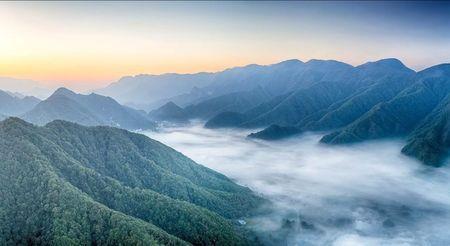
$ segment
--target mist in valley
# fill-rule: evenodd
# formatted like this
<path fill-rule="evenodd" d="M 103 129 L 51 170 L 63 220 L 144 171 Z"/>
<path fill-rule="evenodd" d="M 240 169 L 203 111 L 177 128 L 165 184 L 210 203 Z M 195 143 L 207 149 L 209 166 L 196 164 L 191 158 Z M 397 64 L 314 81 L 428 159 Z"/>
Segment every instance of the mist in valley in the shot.
<path fill-rule="evenodd" d="M 290 245 L 450 245 L 450 170 L 446 167 L 437 169 L 426 167 L 417 161 L 402 155 L 400 151 L 402 144 L 401 140 L 375 141 L 348 146 L 328 146 L 318 143 L 321 135 L 308 133 L 285 140 L 269 142 L 245 138 L 249 131 L 241 130 L 212 130 L 203 128 L 201 124 L 194 124 L 183 127 L 165 127 L 156 132 L 143 132 L 148 136 L 172 147 L 199 163 L 224 174 L 240 184 L 248 187 L 271 201 L 271 205 L 263 215 L 245 219 L 247 227 L 255 231 L 261 241 L 267 244 Z"/>

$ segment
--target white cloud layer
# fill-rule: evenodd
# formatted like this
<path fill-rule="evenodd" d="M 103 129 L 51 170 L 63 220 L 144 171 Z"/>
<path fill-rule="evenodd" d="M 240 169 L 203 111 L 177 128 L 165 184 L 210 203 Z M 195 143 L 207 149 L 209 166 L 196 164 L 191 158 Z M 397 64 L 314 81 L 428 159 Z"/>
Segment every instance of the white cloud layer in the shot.
<path fill-rule="evenodd" d="M 196 124 L 188 127 L 163 128 L 160 132 L 146 132 L 145 134 L 170 146 L 191 158 L 197 162 L 222 173 L 268 198 L 273 202 L 268 215 L 248 219 L 248 226 L 260 233 L 261 240 L 271 244 L 300 245 L 450 245 L 450 168 L 435 169 L 427 168 L 416 161 L 400 154 L 401 141 L 380 141 L 348 146 L 327 146 L 317 143 L 321 135 L 309 134 L 285 140 L 272 142 L 250 140 L 245 138 L 247 131 L 229 130 L 208 130 Z"/>

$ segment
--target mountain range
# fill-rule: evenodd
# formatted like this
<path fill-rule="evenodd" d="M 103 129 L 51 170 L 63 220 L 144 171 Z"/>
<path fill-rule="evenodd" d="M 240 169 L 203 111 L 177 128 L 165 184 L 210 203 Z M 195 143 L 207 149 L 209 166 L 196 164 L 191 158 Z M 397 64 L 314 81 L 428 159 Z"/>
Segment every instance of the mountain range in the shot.
<path fill-rule="evenodd" d="M 31 96 L 24 96 L 20 94 L 0 90 L 0 114 L 7 116 L 17 116 L 21 115 L 30 110 L 40 102 L 41 100 L 35 97 Z"/>
<path fill-rule="evenodd" d="M 325 74 L 331 78 L 334 72 L 339 72 L 337 68 L 349 68 L 352 66 L 336 61 L 326 61 L 312 60 L 305 63 L 301 61 L 293 59 L 270 65 L 259 65 L 253 64 L 241 67 L 237 67 L 214 73 L 180 74 L 146 75 L 140 75 L 132 77 L 125 77 L 105 88 L 97 90 L 96 93 L 113 97 L 123 103 L 135 106 L 145 110 L 150 111 L 168 102 L 172 102 L 182 107 L 200 103 L 205 100 L 220 96 L 237 92 L 250 91 L 260 87 L 272 96 L 282 95 L 299 87 L 306 87 Z"/>
<path fill-rule="evenodd" d="M 216 73 L 203 73 L 187 75 L 169 74 L 158 76 L 143 75 L 125 78 L 104 90 L 120 97 L 122 102 L 135 97 L 129 103 L 148 107 L 161 106 L 147 112 L 122 105 L 112 98 L 94 93 L 85 96 L 61 87 L 44 100 L 0 90 L 0 198 L 0 245 L 39 245 L 43 244 L 66 245 L 115 245 L 120 243 L 134 245 L 240 245 L 257 244 L 257 237 L 238 221 L 256 213 L 266 201 L 223 175 L 198 164 L 175 150 L 145 136 L 124 130 L 153 129 L 159 121 L 182 123 L 195 119 L 203 120 L 207 128 L 231 127 L 263 130 L 249 134 L 251 138 L 274 140 L 293 136 L 309 131 L 325 133 L 320 142 L 324 144 L 347 144 L 387 138 L 403 138 L 406 143 L 401 153 L 417 159 L 427 165 L 437 167 L 445 164 L 450 151 L 450 64 L 440 64 L 418 72 L 412 70 L 396 59 L 390 58 L 355 66 L 332 60 L 312 60 L 305 62 L 290 60 L 267 66 L 251 65 L 229 69 Z M 125 90 L 127 82 L 131 85 L 129 91 Z M 159 91 L 150 91 L 162 84 Z"/>
<path fill-rule="evenodd" d="M 267 101 L 270 97 L 270 96 L 265 90 L 259 87 L 249 91 L 235 92 L 207 99 L 195 104 L 190 105 L 182 108 L 171 101 L 159 108 L 151 111 L 148 115 L 150 119 L 158 121 L 169 121 L 186 122 L 189 120 L 194 119 L 207 120 L 214 116 L 223 112 L 233 111 L 236 112 L 242 112 L 258 105 L 263 102 Z"/>
<path fill-rule="evenodd" d="M 225 176 L 198 164 L 176 151 L 150 138 L 124 130 L 105 126 L 88 127 L 60 120 L 53 121 L 43 126 L 36 126 L 17 118 L 8 118 L 0 123 L 0 195 L 0 245 L 39 245 L 43 244 L 64 245 L 244 245 L 250 243 L 244 236 L 246 231 L 232 221 L 252 214 L 263 201 L 247 188 L 237 185 Z"/>
<path fill-rule="evenodd" d="M 320 142 L 328 144 L 345 144 L 368 140 L 387 138 L 406 138 L 408 143 L 401 152 L 417 158 L 428 165 L 441 166 L 447 155 L 447 97 L 450 92 L 450 64 L 442 64 L 417 72 L 410 69 L 397 59 L 389 58 L 354 66 L 333 60 L 312 60 L 305 62 L 290 60 L 268 66 L 252 65 L 230 69 L 217 73 L 213 82 L 203 88 L 197 88 L 208 96 L 186 106 L 177 106 L 175 101 L 151 112 L 150 116 L 157 120 L 173 120 L 170 111 L 177 107 L 177 121 L 195 118 L 206 119 L 205 127 L 212 128 L 227 127 L 250 128 L 266 128 L 248 136 L 269 140 L 279 139 L 308 131 L 317 131 L 327 133 Z M 257 90 L 262 95 L 254 99 L 250 96 Z M 250 99 L 245 103 L 232 103 L 246 101 L 242 99 Z M 186 98 L 188 94 L 179 95 Z"/>
<path fill-rule="evenodd" d="M 148 113 L 122 105 L 111 98 L 94 93 L 87 95 L 78 94 L 63 88 L 58 89 L 48 98 L 42 101 L 28 97 L 22 98 L 6 93 L 0 93 L 0 100 L 7 98 L 2 105 L 13 105 L 0 107 L 0 118 L 15 115 L 35 124 L 43 125 L 56 119 L 61 119 L 91 126 L 96 125 L 114 126 L 132 130 L 141 129 L 151 129 L 155 127 L 154 121 L 186 122 L 193 119 L 204 120 L 207 128 L 233 127 L 244 128 L 265 128 L 261 131 L 253 133 L 248 137 L 272 140 L 287 137 L 307 131 L 317 131 L 326 133 L 320 142 L 327 144 L 345 144 L 385 138 L 405 138 L 407 143 L 402 152 L 432 166 L 439 166 L 444 163 L 448 153 L 447 126 L 448 98 L 450 91 L 450 64 L 437 65 L 418 72 L 411 70 L 397 59 L 389 58 L 354 66 L 334 60 L 311 60 L 307 62 L 296 60 L 289 60 L 271 65 L 251 65 L 228 69 L 216 73 L 145 75 L 124 78 L 103 90 L 125 100 L 135 98 L 131 103 L 162 104 Z M 126 85 L 130 85 L 128 91 Z"/>
<path fill-rule="evenodd" d="M 87 95 L 78 94 L 65 88 L 59 88 L 48 98 L 40 102 L 34 107 L 20 117 L 33 124 L 43 125 L 57 119 L 69 121 L 89 126 L 100 125 L 114 126 L 126 129 L 134 130 L 139 129 L 151 129 L 155 127 L 155 123 L 150 120 L 146 117 L 145 112 L 143 112 L 121 105 L 112 98 L 99 95 L 94 93 Z"/>
<path fill-rule="evenodd" d="M 195 92 L 195 88 L 203 87 L 211 83 L 214 75 L 210 73 L 182 74 L 168 73 L 170 74 L 154 75 L 147 75 L 145 74 L 133 76 L 127 76 L 120 79 L 116 82 L 111 84 L 104 88 L 96 90 L 95 93 L 112 97 L 119 101 L 120 103 L 141 109 L 148 110 L 158 107 L 168 102 L 167 98 L 174 97 L 184 93 Z"/>

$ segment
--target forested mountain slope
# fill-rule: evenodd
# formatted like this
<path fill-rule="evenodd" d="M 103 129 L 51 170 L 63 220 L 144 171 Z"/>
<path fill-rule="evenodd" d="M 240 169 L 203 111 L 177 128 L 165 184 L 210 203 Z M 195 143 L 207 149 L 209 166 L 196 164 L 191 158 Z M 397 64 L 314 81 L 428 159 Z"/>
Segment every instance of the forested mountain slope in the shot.
<path fill-rule="evenodd" d="M 102 125 L 114 126 L 132 130 L 137 129 L 147 129 L 152 128 L 156 125 L 151 121 L 147 119 L 144 113 L 119 104 L 112 98 L 99 95 L 93 93 L 88 95 L 77 94 L 65 88 L 58 88 L 50 97 L 36 105 L 36 106 L 21 117 L 28 121 L 36 124 L 43 125 L 57 119 L 70 121 L 89 126 Z"/>
<path fill-rule="evenodd" d="M 319 80 L 308 87 L 299 88 L 292 92 L 272 99 L 244 112 L 226 112 L 216 115 L 204 125 L 209 128 L 224 127 L 268 127 L 262 131 L 250 135 L 250 137 L 259 138 L 270 140 L 283 138 L 307 131 L 333 131 L 321 138 L 321 142 L 329 144 L 343 144 L 375 139 L 397 137 L 407 137 L 408 145 L 403 149 L 403 153 L 416 157 L 426 164 L 437 166 L 441 165 L 448 153 L 449 148 L 446 137 L 447 133 L 447 99 L 450 94 L 450 64 L 437 65 L 416 73 L 405 66 L 399 61 L 395 59 L 386 59 L 374 62 L 370 62 L 350 69 L 343 69 L 338 77 L 336 72 L 333 79 L 327 80 Z"/>
<path fill-rule="evenodd" d="M 156 244 L 173 245 L 190 243 L 200 245 L 238 245 L 248 243 L 228 219 L 249 215 L 262 201 L 248 189 L 235 184 L 224 176 L 198 164 L 172 149 L 158 142 L 141 135 L 110 127 L 86 127 L 63 121 L 54 121 L 42 127 L 37 127 L 17 118 L 10 118 L 0 122 L 0 193 L 2 197 L 0 201 L 0 244 L 5 245 L 25 244 L 92 245 L 147 245 Z"/>
<path fill-rule="evenodd" d="M 367 63 L 357 67 L 353 67 L 336 62 L 315 60 L 308 62 L 313 64 L 310 72 L 316 76 L 301 77 L 297 84 L 302 85 L 284 95 L 278 96 L 247 111 L 240 118 L 245 120 L 233 126 L 238 127 L 261 127 L 276 124 L 283 126 L 292 126 L 303 127 L 307 126 L 312 129 L 333 128 L 344 125 L 357 118 L 374 105 L 386 98 L 390 98 L 410 84 L 415 73 L 396 59 L 386 59 L 375 62 Z M 216 123 L 221 124 L 220 115 L 213 118 Z M 208 121 L 207 126 L 214 127 L 212 123 Z"/>
<path fill-rule="evenodd" d="M 436 66 L 418 73 L 416 77 L 416 82 L 411 85 L 400 92 L 392 99 L 381 103 L 375 106 L 361 117 L 343 129 L 330 134 L 323 139 L 324 142 L 333 143 L 346 143 L 378 138 L 403 136 L 409 133 L 445 98 L 450 91 L 450 77 L 444 73 L 440 74 L 436 70 L 445 69 L 445 66 Z"/>
<path fill-rule="evenodd" d="M 403 153 L 417 158 L 427 164 L 439 166 L 448 154 L 450 149 L 450 96 L 446 96 L 448 97 L 430 113 L 427 117 L 408 137 L 408 143 L 402 150 Z"/>

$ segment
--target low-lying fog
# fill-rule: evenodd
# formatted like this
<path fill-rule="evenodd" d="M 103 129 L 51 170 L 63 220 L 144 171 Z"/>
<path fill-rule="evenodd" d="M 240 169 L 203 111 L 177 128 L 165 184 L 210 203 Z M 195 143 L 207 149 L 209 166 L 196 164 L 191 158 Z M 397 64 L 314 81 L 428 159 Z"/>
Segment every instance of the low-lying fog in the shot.
<path fill-rule="evenodd" d="M 174 148 L 197 162 L 222 173 L 261 194 L 273 202 L 270 215 L 247 219 L 247 226 L 259 232 L 261 240 L 269 244 L 294 245 L 450 245 L 450 168 L 432 169 L 400 154 L 402 143 L 398 141 L 380 141 L 342 147 L 332 147 L 319 144 L 320 135 L 308 134 L 286 140 L 271 142 L 245 139 L 249 131 L 204 129 L 200 124 L 184 127 L 165 128 L 158 132 L 145 132 L 145 134 Z"/>

